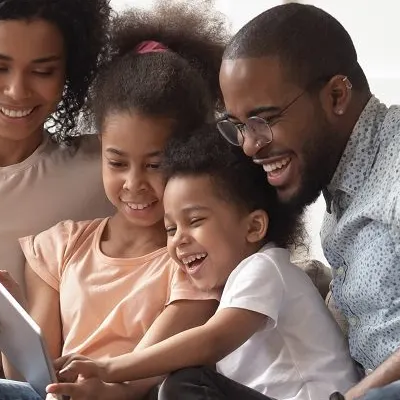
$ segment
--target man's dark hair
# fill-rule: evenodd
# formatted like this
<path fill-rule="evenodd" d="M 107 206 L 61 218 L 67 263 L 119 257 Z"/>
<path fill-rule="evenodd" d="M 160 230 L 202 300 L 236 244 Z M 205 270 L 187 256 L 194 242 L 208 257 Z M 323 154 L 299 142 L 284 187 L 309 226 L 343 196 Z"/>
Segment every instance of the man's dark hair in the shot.
<path fill-rule="evenodd" d="M 237 205 L 239 210 L 243 210 L 250 213 L 256 210 L 263 210 L 268 214 L 269 220 L 268 232 L 265 241 L 271 241 L 280 246 L 284 247 L 304 245 L 303 228 L 300 215 L 279 202 L 276 191 L 267 181 L 267 176 L 262 167 L 254 163 L 251 158 L 247 157 L 240 148 L 230 145 L 217 131 L 216 124 L 209 124 L 184 137 L 174 137 L 169 141 L 164 154 L 163 166 L 167 180 L 176 177 L 186 177 L 209 176 L 214 185 L 215 193 L 228 203 Z"/>
<path fill-rule="evenodd" d="M 80 112 L 85 103 L 89 87 L 103 59 L 105 59 L 108 24 L 111 8 L 108 0 L 0 0 L 0 20 L 33 20 L 40 19 L 50 22 L 59 28 L 66 44 L 66 80 L 61 100 L 55 112 L 48 119 L 46 125 L 56 139 L 65 140 L 77 134 L 75 130 Z"/>
<path fill-rule="evenodd" d="M 326 81 L 335 75 L 342 74 L 348 77 L 355 90 L 369 90 L 369 86 L 363 71 L 358 62 L 356 51 L 351 38 L 346 30 L 334 17 L 315 6 L 291 3 L 274 7 L 262 13 L 245 25 L 234 37 L 228 45 L 224 55 L 224 59 L 230 59 L 260 57 L 277 57 L 287 71 L 288 77 L 301 86 L 307 88 L 315 83 Z"/>
<path fill-rule="evenodd" d="M 222 103 L 218 79 L 220 65 L 228 36 L 222 15 L 211 11 L 205 5 L 197 4 L 195 8 L 183 3 L 175 4 L 171 1 L 159 1 L 155 9 L 149 10 L 134 9 L 125 11 L 113 21 L 111 33 L 112 61 L 97 80 L 93 93 L 93 108 L 96 129 L 100 132 L 105 118 L 108 113 L 133 110 L 148 116 L 160 116 L 170 118 L 176 121 L 175 130 L 182 132 L 190 130 L 213 118 L 217 107 Z M 141 42 L 150 40 L 157 41 L 167 47 L 168 51 L 138 54 L 136 48 Z"/>

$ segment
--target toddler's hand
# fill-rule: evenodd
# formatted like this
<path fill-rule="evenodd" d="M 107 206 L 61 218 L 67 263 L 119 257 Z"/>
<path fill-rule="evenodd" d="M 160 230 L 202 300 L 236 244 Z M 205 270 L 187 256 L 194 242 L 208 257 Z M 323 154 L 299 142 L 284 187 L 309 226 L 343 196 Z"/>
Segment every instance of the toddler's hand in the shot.
<path fill-rule="evenodd" d="M 56 360 L 54 364 L 55 368 L 58 372 L 60 380 L 69 382 L 73 382 L 77 381 L 78 377 L 86 378 L 98 378 L 101 380 L 106 381 L 106 376 L 105 365 L 100 361 L 95 361 L 87 357 L 82 356 L 78 354 L 72 354 L 60 358 Z"/>

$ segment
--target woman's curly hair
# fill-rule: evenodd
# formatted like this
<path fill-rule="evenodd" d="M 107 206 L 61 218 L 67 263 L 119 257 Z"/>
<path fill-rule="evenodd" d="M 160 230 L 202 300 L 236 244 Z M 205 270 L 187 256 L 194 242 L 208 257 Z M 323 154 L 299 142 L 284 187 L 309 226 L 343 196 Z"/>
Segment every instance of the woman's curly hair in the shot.
<path fill-rule="evenodd" d="M 0 20 L 23 20 L 42 19 L 54 24 L 60 29 L 65 41 L 67 58 L 66 67 L 66 78 L 61 100 L 55 112 L 47 118 L 46 125 L 54 138 L 61 141 L 65 141 L 78 134 L 76 130 L 79 114 L 84 108 L 89 88 L 101 64 L 106 58 L 106 49 L 111 8 L 108 0 L 0 0 Z"/>
<path fill-rule="evenodd" d="M 134 109 L 148 115 L 161 115 L 177 120 L 179 131 L 191 129 L 204 121 L 206 117 L 213 118 L 215 111 L 223 103 L 218 80 L 222 55 L 229 37 L 224 16 L 213 9 L 211 1 L 203 0 L 178 2 L 169 0 L 157 1 L 152 10 L 129 9 L 116 16 L 112 21 L 110 34 L 111 62 L 98 78 L 94 87 L 92 103 L 96 128 L 100 131 L 105 117 L 109 112 Z M 169 51 L 137 54 L 136 48 L 141 42 L 150 40 L 159 42 L 167 47 Z"/>

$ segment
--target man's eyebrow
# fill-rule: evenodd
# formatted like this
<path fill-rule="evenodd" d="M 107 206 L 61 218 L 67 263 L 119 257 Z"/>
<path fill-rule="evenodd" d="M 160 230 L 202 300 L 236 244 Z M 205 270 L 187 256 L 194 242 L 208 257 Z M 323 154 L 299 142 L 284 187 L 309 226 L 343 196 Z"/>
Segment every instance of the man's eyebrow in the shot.
<path fill-rule="evenodd" d="M 253 109 L 247 113 L 247 117 L 249 118 L 253 116 L 256 116 L 262 113 L 275 113 L 280 111 L 280 107 L 274 106 L 261 106 Z"/>
<path fill-rule="evenodd" d="M 281 111 L 280 107 L 276 106 L 259 106 L 247 112 L 246 117 L 249 118 L 255 116 L 256 116 L 262 113 L 275 113 Z M 224 112 L 220 118 L 217 120 L 219 121 L 228 119 L 239 120 L 237 117 L 226 112 Z"/>

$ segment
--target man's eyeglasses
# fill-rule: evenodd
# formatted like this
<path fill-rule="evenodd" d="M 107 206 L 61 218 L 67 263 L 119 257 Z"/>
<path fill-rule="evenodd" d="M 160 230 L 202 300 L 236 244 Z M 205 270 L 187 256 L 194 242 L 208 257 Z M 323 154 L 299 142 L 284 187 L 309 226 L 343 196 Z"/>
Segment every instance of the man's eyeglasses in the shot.
<path fill-rule="evenodd" d="M 253 116 L 248 118 L 247 123 L 235 123 L 225 118 L 217 122 L 217 128 L 224 138 L 230 143 L 236 146 L 243 146 L 246 136 L 252 136 L 255 141 L 256 146 L 260 148 L 272 142 L 273 140 L 273 131 L 271 127 L 271 123 L 265 118 L 258 116 Z M 318 87 L 322 84 L 327 83 L 333 76 L 326 76 L 324 77 L 320 77 L 305 87 L 307 88 L 303 91 L 284 107 L 278 114 L 274 116 L 274 119 L 278 118 L 284 114 L 297 100 L 307 92 Z M 342 80 L 346 85 L 348 90 L 352 90 L 352 85 L 347 76 L 343 76 Z"/>
<path fill-rule="evenodd" d="M 256 143 L 256 147 L 262 147 L 272 142 L 273 138 L 273 133 L 270 122 L 266 118 L 259 116 L 253 116 L 248 118 L 246 123 L 235 123 L 225 118 L 217 122 L 217 127 L 222 136 L 231 144 L 237 146 L 243 146 L 246 136 L 252 136 Z M 274 116 L 274 119 L 280 116 L 290 108 L 306 91 L 303 91 L 284 107 L 279 113 L 280 114 Z"/>

